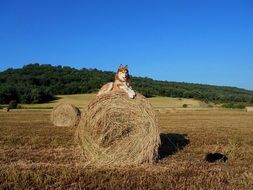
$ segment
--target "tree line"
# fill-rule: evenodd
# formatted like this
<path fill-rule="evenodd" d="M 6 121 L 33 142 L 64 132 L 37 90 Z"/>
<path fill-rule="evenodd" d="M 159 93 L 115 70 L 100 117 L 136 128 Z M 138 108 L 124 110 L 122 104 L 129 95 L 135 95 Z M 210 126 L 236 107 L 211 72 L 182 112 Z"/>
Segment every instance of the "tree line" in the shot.
<path fill-rule="evenodd" d="M 54 66 L 47 64 L 40 64 L 36 63 L 25 65 L 24 67 L 17 69 L 8 69 L 0 73 L 0 104 L 8 104 L 11 100 L 15 100 L 19 103 L 41 103 L 50 101 L 54 99 L 56 94 L 57 95 L 84 93 L 89 93 L 96 92 L 104 84 L 114 80 L 114 72 L 106 71 L 102 71 L 95 69 L 88 69 L 84 68 L 79 70 L 77 69 L 65 66 Z M 236 102 L 253 103 L 253 91 L 243 89 L 235 87 L 230 87 L 209 85 L 178 82 L 160 81 L 145 77 L 132 77 L 131 80 L 133 88 L 147 97 L 157 96 L 161 96 L 185 98 L 193 98 L 208 102 L 227 103 Z"/>

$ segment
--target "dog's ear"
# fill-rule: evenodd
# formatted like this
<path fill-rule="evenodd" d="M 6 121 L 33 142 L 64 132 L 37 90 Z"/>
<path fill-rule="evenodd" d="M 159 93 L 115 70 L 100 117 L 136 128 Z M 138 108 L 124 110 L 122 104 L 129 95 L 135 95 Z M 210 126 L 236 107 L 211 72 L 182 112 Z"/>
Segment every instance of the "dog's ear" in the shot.
<path fill-rule="evenodd" d="M 123 67 L 122 63 L 121 65 L 120 63 L 119 69 L 122 69 Z"/>
<path fill-rule="evenodd" d="M 128 65 L 127 65 L 123 68 L 128 69 Z"/>

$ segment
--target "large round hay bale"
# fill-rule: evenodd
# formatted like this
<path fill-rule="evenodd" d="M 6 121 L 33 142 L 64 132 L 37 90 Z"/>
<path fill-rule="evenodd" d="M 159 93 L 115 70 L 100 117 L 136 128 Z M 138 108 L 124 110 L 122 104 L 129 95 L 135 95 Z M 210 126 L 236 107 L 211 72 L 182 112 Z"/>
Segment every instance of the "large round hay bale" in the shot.
<path fill-rule="evenodd" d="M 51 121 L 53 122 L 54 126 L 65 127 L 70 127 L 77 126 L 80 120 L 81 113 L 79 109 L 73 105 L 68 103 L 61 103 L 54 108 L 51 113 Z"/>
<path fill-rule="evenodd" d="M 133 99 L 131 99 L 123 92 L 110 92 L 105 94 L 98 96 L 91 100 L 86 110 L 82 113 L 82 117 L 77 129 L 77 139 L 83 154 L 88 161 L 94 164 L 103 165 L 130 165 L 144 163 L 152 163 L 158 158 L 158 149 L 160 142 L 159 132 L 156 119 L 155 114 L 151 105 L 143 95 L 139 94 Z"/>

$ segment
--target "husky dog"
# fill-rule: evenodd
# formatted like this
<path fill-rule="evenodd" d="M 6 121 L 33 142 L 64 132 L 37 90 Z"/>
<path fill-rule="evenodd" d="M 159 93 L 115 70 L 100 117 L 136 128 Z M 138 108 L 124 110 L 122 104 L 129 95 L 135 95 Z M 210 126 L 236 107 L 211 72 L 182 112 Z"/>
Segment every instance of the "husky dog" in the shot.
<path fill-rule="evenodd" d="M 112 91 L 123 91 L 127 93 L 129 97 L 133 99 L 136 95 L 136 94 L 133 90 L 130 84 L 130 79 L 128 71 L 128 66 L 123 67 L 123 65 L 120 65 L 118 69 L 116 75 L 115 73 L 115 78 L 114 82 L 110 82 L 102 86 L 98 93 L 98 96 L 105 93 Z"/>

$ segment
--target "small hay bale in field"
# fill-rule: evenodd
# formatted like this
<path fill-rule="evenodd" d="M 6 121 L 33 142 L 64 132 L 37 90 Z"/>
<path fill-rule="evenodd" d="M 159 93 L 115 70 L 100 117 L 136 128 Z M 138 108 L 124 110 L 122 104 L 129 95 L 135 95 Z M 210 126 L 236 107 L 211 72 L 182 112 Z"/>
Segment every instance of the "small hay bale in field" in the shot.
<path fill-rule="evenodd" d="M 85 158 L 91 163 L 99 165 L 133 165 L 143 163 L 152 163 L 158 158 L 158 149 L 160 142 L 159 132 L 155 115 L 155 113 L 151 105 L 146 99 L 145 97 L 138 93 L 134 99 L 130 99 L 124 92 L 110 92 L 105 94 L 98 96 L 91 100 L 86 110 L 84 111 L 76 132 L 78 142 Z"/>
<path fill-rule="evenodd" d="M 4 110 L 2 111 L 8 112 L 11 110 L 7 107 L 2 109 Z"/>
<path fill-rule="evenodd" d="M 68 103 L 63 103 L 58 105 L 52 110 L 51 117 L 51 121 L 53 122 L 54 126 L 65 127 L 70 127 L 77 126 L 80 120 L 81 113 L 79 109 L 73 105 Z"/>
<path fill-rule="evenodd" d="M 245 110 L 246 108 L 246 112 L 253 112 L 253 107 L 246 107 Z"/>

